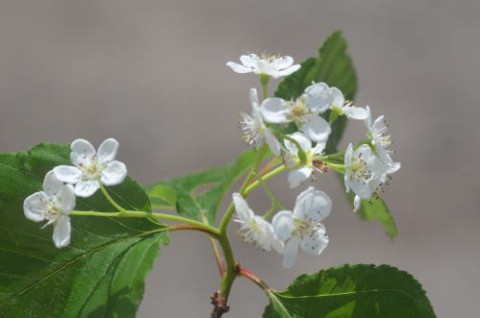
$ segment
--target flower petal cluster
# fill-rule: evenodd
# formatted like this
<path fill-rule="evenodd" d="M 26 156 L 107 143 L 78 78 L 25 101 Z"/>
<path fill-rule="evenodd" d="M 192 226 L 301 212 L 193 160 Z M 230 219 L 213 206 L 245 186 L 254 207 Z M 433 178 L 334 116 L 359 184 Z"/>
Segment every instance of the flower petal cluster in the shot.
<path fill-rule="evenodd" d="M 272 225 L 260 216 L 254 214 L 243 197 L 238 193 L 233 193 L 232 197 L 236 212 L 238 218 L 234 220 L 241 224 L 240 229 L 240 233 L 246 243 L 253 244 L 259 248 L 264 250 L 269 251 L 273 248 L 279 253 L 282 253 L 284 248 L 283 242 L 279 240 L 274 233 Z"/>
<path fill-rule="evenodd" d="M 298 196 L 296 202 L 293 212 L 289 211 L 281 211 L 274 216 L 272 223 L 276 234 L 279 239 L 285 242 L 283 265 L 288 268 L 293 267 L 296 262 L 299 247 L 306 252 L 313 255 L 320 255 L 328 244 L 329 240 L 324 226 L 320 222 L 330 215 L 332 205 L 332 201 L 326 193 L 316 190 L 312 187 L 310 187 Z"/>
<path fill-rule="evenodd" d="M 260 109 L 257 92 L 255 88 L 250 89 L 250 101 L 252 109 L 251 115 L 246 114 L 242 114 L 241 127 L 244 133 L 244 138 L 247 143 L 256 147 L 263 145 L 266 141 L 272 151 L 275 155 L 279 155 L 281 150 L 281 146 L 279 142 L 272 131 L 266 126 Z"/>
<path fill-rule="evenodd" d="M 369 105 L 367 107 L 367 116 L 365 120 L 365 123 L 368 130 L 367 134 L 371 140 L 372 145 L 376 154 L 384 164 L 390 167 L 396 171 L 400 168 L 400 163 L 395 163 L 391 157 L 393 151 L 389 148 L 392 143 L 391 135 L 387 135 L 388 126 L 383 115 L 379 117 L 373 121 Z"/>
<path fill-rule="evenodd" d="M 377 156 L 369 145 L 364 144 L 353 151 L 353 144 L 349 144 L 345 154 L 345 169 L 344 182 L 347 194 L 351 190 L 355 193 L 354 206 L 354 212 L 359 209 L 361 200 L 369 199 L 373 194 L 378 192 L 386 183 L 390 175 L 397 171 L 400 167 L 399 163 L 392 165 L 387 165 Z"/>
<path fill-rule="evenodd" d="M 280 124 L 294 122 L 301 131 L 311 140 L 315 142 L 325 142 L 328 138 L 331 132 L 331 128 L 327 121 L 319 115 L 327 110 L 329 105 L 329 98 L 325 96 L 325 90 L 320 88 L 326 85 L 325 83 L 318 83 L 312 85 L 307 88 L 302 96 L 293 101 L 286 101 L 280 98 L 270 98 L 265 101 L 262 110 L 262 114 L 266 121 L 271 123 Z"/>
<path fill-rule="evenodd" d="M 72 142 L 71 147 L 71 159 L 74 166 L 61 165 L 54 168 L 53 170 L 57 178 L 61 181 L 75 185 L 75 195 L 82 197 L 88 197 L 94 194 L 100 187 L 101 183 L 108 186 L 120 184 L 125 178 L 127 174 L 127 169 L 124 163 L 114 160 L 118 149 L 118 142 L 112 138 L 108 138 L 99 147 L 97 152 L 90 142 L 84 139 L 78 139 Z"/>
<path fill-rule="evenodd" d="M 46 225 L 53 224 L 53 240 L 56 247 L 61 248 L 69 245 L 71 229 L 69 213 L 75 206 L 76 201 L 72 185 L 66 185 L 61 181 L 57 179 L 54 173 L 50 171 L 45 176 L 43 184 L 43 191 L 37 192 L 31 195 L 24 200 L 24 214 L 26 218 L 35 222 L 47 221 Z"/>
<path fill-rule="evenodd" d="M 267 55 L 263 55 L 259 56 L 255 54 L 251 54 L 247 55 L 243 55 L 239 58 L 242 64 L 235 63 L 230 61 L 225 64 L 237 73 L 253 73 L 263 75 L 267 75 L 275 79 L 292 74 L 300 68 L 300 64 L 293 64 L 293 58 L 289 56 Z"/>
<path fill-rule="evenodd" d="M 367 118 L 367 110 L 363 108 L 354 106 L 350 103 L 347 103 L 343 94 L 338 88 L 334 87 L 329 87 L 325 84 L 322 88 L 326 91 L 325 95 L 328 96 L 329 101 L 328 101 L 330 109 L 339 115 L 343 115 L 347 117 L 352 119 L 363 120 Z"/>
<path fill-rule="evenodd" d="M 303 134 L 299 132 L 296 132 L 286 136 L 296 141 L 306 155 L 306 160 L 302 163 L 298 155 L 299 150 L 294 142 L 287 139 L 284 140 L 285 147 L 287 150 L 285 157 L 287 165 L 295 168 L 288 173 L 288 180 L 290 188 L 295 188 L 310 178 L 315 168 L 314 163 L 314 157 L 322 154 L 325 148 L 326 143 L 318 143 L 312 148 L 312 142 Z M 302 165 L 298 167 L 301 163 Z"/>

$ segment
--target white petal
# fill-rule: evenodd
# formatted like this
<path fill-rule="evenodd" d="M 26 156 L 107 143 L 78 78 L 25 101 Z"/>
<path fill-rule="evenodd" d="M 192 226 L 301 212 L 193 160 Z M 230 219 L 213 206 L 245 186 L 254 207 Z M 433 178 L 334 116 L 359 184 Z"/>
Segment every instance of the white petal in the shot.
<path fill-rule="evenodd" d="M 354 179 L 350 181 L 350 186 L 353 192 L 358 195 L 361 199 L 368 199 L 371 197 L 372 193 L 369 182 L 367 182 L 360 180 Z"/>
<path fill-rule="evenodd" d="M 255 54 L 251 54 L 247 55 L 244 55 L 240 56 L 240 60 L 244 66 L 248 67 L 252 69 L 258 68 L 258 63 L 260 60 L 260 58 Z"/>
<path fill-rule="evenodd" d="M 309 139 L 303 134 L 299 132 L 295 132 L 295 133 L 287 135 L 289 137 L 293 139 L 298 142 L 298 143 L 304 151 L 309 151 L 312 147 L 312 143 L 310 139 Z M 285 141 L 285 145 L 289 151 L 295 154 L 299 153 L 298 152 L 296 145 L 287 139 Z"/>
<path fill-rule="evenodd" d="M 273 153 L 277 156 L 279 155 L 281 151 L 281 147 L 280 143 L 270 129 L 266 128 L 265 129 L 265 140 L 268 145 Z"/>
<path fill-rule="evenodd" d="M 288 117 L 290 111 L 287 107 L 284 100 L 280 98 L 267 98 L 262 104 L 261 109 L 263 117 L 267 122 L 274 123 L 284 123 L 289 122 Z"/>
<path fill-rule="evenodd" d="M 331 132 L 331 127 L 326 120 L 319 116 L 311 116 L 309 120 L 302 125 L 301 129 L 305 134 L 308 138 L 315 142 L 319 143 L 324 142 L 328 139 L 328 137 Z"/>
<path fill-rule="evenodd" d="M 61 194 L 61 208 L 64 214 L 69 214 L 71 210 L 75 207 L 76 199 L 73 186 L 69 185 L 64 185 Z"/>
<path fill-rule="evenodd" d="M 77 166 L 82 163 L 90 162 L 95 155 L 96 153 L 95 149 L 92 145 L 91 143 L 84 139 L 77 139 L 71 143 L 71 149 L 72 151 L 70 156 L 73 164 Z"/>
<path fill-rule="evenodd" d="M 300 244 L 300 247 L 306 252 L 313 255 L 320 255 L 326 247 L 328 245 L 329 239 L 326 234 L 326 230 L 322 224 L 318 224 L 319 228 L 311 235 L 305 237 Z"/>
<path fill-rule="evenodd" d="M 48 200 L 49 200 L 46 194 L 42 190 L 41 192 L 37 192 L 31 195 L 24 200 L 24 213 L 25 217 L 34 222 L 39 222 L 44 220 L 43 213 L 45 211 Z"/>
<path fill-rule="evenodd" d="M 61 165 L 54 168 L 53 171 L 55 175 L 60 181 L 73 184 L 77 183 L 80 179 L 82 175 L 82 171 L 76 167 L 72 166 Z"/>
<path fill-rule="evenodd" d="M 272 61 L 272 65 L 278 69 L 278 70 L 282 70 L 292 66 L 292 65 L 294 61 L 292 57 L 290 56 L 284 56 L 277 58 Z"/>
<path fill-rule="evenodd" d="M 280 240 L 285 241 L 290 238 L 293 230 L 294 230 L 295 226 L 293 218 L 293 215 L 291 211 L 280 211 L 273 217 L 272 222 L 273 227 L 276 235 Z"/>
<path fill-rule="evenodd" d="M 69 245 L 70 241 L 71 228 L 69 216 L 65 215 L 60 215 L 56 220 L 54 224 L 53 236 L 53 240 L 55 245 L 57 248 L 61 248 Z"/>
<path fill-rule="evenodd" d="M 298 252 L 299 242 L 300 242 L 299 238 L 293 238 L 287 242 L 284 253 L 283 266 L 287 268 L 290 268 L 294 266 L 296 262 Z"/>
<path fill-rule="evenodd" d="M 329 196 L 325 193 L 321 191 L 316 190 L 312 187 L 310 187 L 300 194 L 297 198 L 294 210 L 294 216 L 301 219 L 305 219 L 319 222 L 329 216 L 331 211 L 332 206 L 332 202 Z"/>
<path fill-rule="evenodd" d="M 271 76 L 276 79 L 280 77 L 287 76 L 295 72 L 300 69 L 301 66 L 298 64 L 296 64 L 284 69 L 277 72 L 275 72 L 277 73 Z"/>
<path fill-rule="evenodd" d="M 332 87 L 329 89 L 330 105 L 332 105 L 342 109 L 344 105 L 345 101 L 345 99 L 342 92 L 337 88 L 336 87 Z"/>
<path fill-rule="evenodd" d="M 94 194 L 100 187 L 100 183 L 96 180 L 80 180 L 75 186 L 75 195 L 82 197 L 88 197 Z"/>
<path fill-rule="evenodd" d="M 302 167 L 304 168 L 297 169 L 289 172 L 288 177 L 289 186 L 290 188 L 294 188 L 300 185 L 304 182 L 311 176 L 313 169 L 308 167 Z"/>
<path fill-rule="evenodd" d="M 329 106 L 331 101 L 329 93 L 329 86 L 325 83 L 317 83 L 310 86 L 305 89 L 305 96 L 306 102 L 309 108 L 314 112 L 318 114 L 327 110 Z"/>
<path fill-rule="evenodd" d="M 369 106 L 367 104 L 366 109 L 367 116 L 365 120 L 365 122 L 364 120 L 366 126 L 369 131 L 371 131 L 372 121 L 371 111 Z"/>
<path fill-rule="evenodd" d="M 49 171 L 46 175 L 43 182 L 43 189 L 46 194 L 50 197 L 55 197 L 60 196 L 63 186 L 63 182 L 58 179 L 53 171 Z"/>
<path fill-rule="evenodd" d="M 353 212 L 358 212 L 359 208 L 360 210 L 361 204 L 361 198 L 357 195 L 355 195 L 354 200 L 354 208 Z"/>
<path fill-rule="evenodd" d="M 250 91 L 250 101 L 253 111 L 256 111 L 259 106 L 259 103 L 257 91 L 255 88 L 251 88 Z"/>
<path fill-rule="evenodd" d="M 401 163 L 399 162 L 394 162 L 393 164 L 389 166 L 386 173 L 389 174 L 395 173 L 397 171 L 401 168 Z"/>
<path fill-rule="evenodd" d="M 226 65 L 231 68 L 234 72 L 242 74 L 247 73 L 253 72 L 253 70 L 242 65 L 238 64 L 234 62 L 227 62 Z"/>
<path fill-rule="evenodd" d="M 367 113 L 366 109 L 358 107 L 352 106 L 347 106 L 343 108 L 343 110 L 344 114 L 349 118 L 360 120 L 365 120 L 367 117 Z"/>
<path fill-rule="evenodd" d="M 125 164 L 119 161 L 111 161 L 102 172 L 101 175 L 101 182 L 106 185 L 110 186 L 113 185 L 117 185 L 123 182 L 123 181 L 127 175 L 127 169 Z"/>
<path fill-rule="evenodd" d="M 97 156 L 99 163 L 104 164 L 105 164 L 112 161 L 115 157 L 116 156 L 119 144 L 118 141 L 113 138 L 108 138 L 100 145 L 98 149 Z"/>
<path fill-rule="evenodd" d="M 240 220 L 245 221 L 246 221 L 254 217 L 254 212 L 251 210 L 246 201 L 239 193 L 233 193 L 232 196 L 233 201 L 235 208 L 235 210 Z"/>

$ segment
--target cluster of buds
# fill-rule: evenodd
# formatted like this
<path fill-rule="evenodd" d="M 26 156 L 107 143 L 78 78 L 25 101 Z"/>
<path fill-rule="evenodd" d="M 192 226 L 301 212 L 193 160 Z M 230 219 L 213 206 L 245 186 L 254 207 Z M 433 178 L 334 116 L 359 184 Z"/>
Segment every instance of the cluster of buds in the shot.
<path fill-rule="evenodd" d="M 400 168 L 400 164 L 392 159 L 391 141 L 383 115 L 373 121 L 370 106 L 358 107 L 346 100 L 343 93 L 337 87 L 330 87 L 326 82 L 311 83 L 298 98 L 291 100 L 267 96 L 260 102 L 255 88 L 250 89 L 251 114 L 243 114 L 241 124 L 245 141 L 250 145 L 257 147 L 267 144 L 274 155 L 283 158 L 285 165 L 289 168 L 288 181 L 290 188 L 295 188 L 311 178 L 315 171 L 322 173 L 331 168 L 343 174 L 346 192 L 354 191 L 354 212 L 360 208 L 362 200 L 366 200 L 377 194 L 392 174 Z M 293 212 L 289 211 L 277 211 L 269 223 L 270 213 L 265 217 L 256 216 L 239 193 L 233 194 L 233 201 L 241 227 L 240 232 L 246 242 L 252 243 L 264 250 L 274 249 L 284 255 L 284 267 L 292 267 L 295 263 L 298 247 L 311 254 L 319 255 L 329 243 L 325 228 L 320 222 L 330 214 L 332 203 L 327 194 L 310 187 L 298 196 Z M 260 75 L 263 91 L 267 92 L 265 78 L 277 78 L 291 74 L 299 69 L 300 65 L 293 65 L 293 59 L 288 56 L 260 57 L 254 54 L 240 56 L 242 65 L 232 62 L 226 64 L 236 73 L 254 73 Z M 331 126 L 339 116 L 365 122 L 368 139 L 355 146 L 350 142 L 345 152 L 326 155 L 324 151 L 332 130 Z"/>
<path fill-rule="evenodd" d="M 90 197 L 104 185 L 111 186 L 121 184 L 127 175 L 127 169 L 124 163 L 114 160 L 119 146 L 118 142 L 114 138 L 109 138 L 100 145 L 97 152 L 88 140 L 78 139 L 72 142 L 70 158 L 74 166 L 61 165 L 56 167 L 47 173 L 43 182 L 43 191 L 36 192 L 25 199 L 24 204 L 24 213 L 27 218 L 36 222 L 47 221 L 46 225 L 53 224 L 53 241 L 57 248 L 68 246 L 70 242 L 71 227 L 70 222 L 70 212 L 74 209 L 77 197 Z"/>

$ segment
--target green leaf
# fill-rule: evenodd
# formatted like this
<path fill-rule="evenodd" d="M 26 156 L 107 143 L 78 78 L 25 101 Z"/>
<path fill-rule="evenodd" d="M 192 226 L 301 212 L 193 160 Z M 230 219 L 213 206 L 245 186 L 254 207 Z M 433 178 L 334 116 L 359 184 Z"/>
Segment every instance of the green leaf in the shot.
<path fill-rule="evenodd" d="M 262 318 L 387 318 L 434 318 L 435 314 L 425 293 L 420 284 L 410 274 L 387 265 L 376 266 L 372 265 L 345 265 L 345 266 L 323 270 L 315 274 L 298 276 L 291 285 L 284 291 L 271 291 L 270 296 L 270 303 L 266 308 Z"/>
<path fill-rule="evenodd" d="M 355 70 L 351 59 L 347 52 L 347 43 L 340 31 L 336 31 L 330 35 L 320 48 L 318 57 L 310 58 L 304 61 L 300 70 L 285 78 L 279 85 L 275 94 L 278 97 L 288 100 L 297 98 L 304 92 L 305 88 L 312 84 L 312 81 L 317 82 L 324 82 L 341 90 L 347 100 L 353 100 L 357 89 L 357 80 Z M 336 148 L 343 134 L 346 124 L 346 117 L 340 116 L 332 126 L 332 131 L 327 144 L 326 152 L 331 153 L 336 152 Z M 328 119 L 330 112 L 326 112 L 324 116 Z"/>
<path fill-rule="evenodd" d="M 155 198 L 155 189 L 160 186 L 166 186 L 172 189 L 176 192 L 177 198 L 176 204 L 177 212 L 181 215 L 202 221 L 206 218 L 210 225 L 214 223 L 218 208 L 224 196 L 230 188 L 232 184 L 250 168 L 256 157 L 257 152 L 254 150 L 243 152 L 238 158 L 235 163 L 224 166 L 203 171 L 175 179 L 161 181 L 147 187 L 146 190 L 149 196 Z"/>
<path fill-rule="evenodd" d="M 55 248 L 52 239 L 52 226 L 41 229 L 43 223 L 35 223 L 25 218 L 23 211 L 23 202 L 26 197 L 35 192 L 42 190 L 42 182 L 45 174 L 55 166 L 61 164 L 69 164 L 69 147 L 49 144 L 41 144 L 30 151 L 13 154 L 0 154 L 0 260 L 0 317 L 134 317 L 142 297 L 144 288 L 144 280 L 159 252 L 159 244 L 169 242 L 164 228 L 148 220 L 142 219 L 127 219 L 75 216 L 71 216 L 72 234 L 70 246 L 62 249 Z M 128 178 L 120 185 L 108 188 L 109 193 L 123 207 L 134 210 L 151 211 L 150 204 L 145 192 L 134 180 Z M 98 191 L 93 197 L 85 199 L 77 198 L 76 210 L 116 211 Z"/>
<path fill-rule="evenodd" d="M 367 200 L 362 200 L 361 206 L 359 212 L 358 212 L 361 218 L 368 221 L 377 220 L 382 224 L 388 236 L 393 240 L 398 234 L 397 228 L 394 219 L 389 210 L 385 202 L 379 197 L 374 197 Z"/>
<path fill-rule="evenodd" d="M 171 187 L 164 184 L 158 184 L 150 188 L 148 195 L 152 204 L 152 209 L 161 209 L 167 207 L 176 208 L 177 200 L 177 192 Z"/>

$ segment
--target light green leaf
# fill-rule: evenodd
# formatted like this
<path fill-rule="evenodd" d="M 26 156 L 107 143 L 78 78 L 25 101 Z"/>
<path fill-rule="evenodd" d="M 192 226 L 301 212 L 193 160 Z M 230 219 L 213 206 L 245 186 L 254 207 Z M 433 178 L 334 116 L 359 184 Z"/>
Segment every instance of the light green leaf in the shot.
<path fill-rule="evenodd" d="M 372 265 L 345 265 L 345 266 L 323 270 L 315 274 L 298 276 L 291 285 L 284 291 L 271 291 L 270 296 L 270 303 L 263 314 L 263 318 L 389 318 L 434 318 L 435 314 L 425 293 L 420 284 L 410 274 L 387 265 L 376 266 Z"/>
<path fill-rule="evenodd" d="M 134 317 L 142 297 L 144 288 L 144 280 L 159 252 L 159 244 L 169 242 L 164 228 L 148 220 L 142 219 L 123 219 L 71 216 L 72 237 L 70 246 L 62 249 L 55 248 L 52 239 L 52 226 L 41 229 L 43 223 L 36 223 L 24 218 L 23 201 L 28 195 L 41 190 L 44 175 L 55 166 L 61 164 L 69 164 L 69 146 L 42 144 L 29 151 L 15 154 L 0 154 L 0 260 L 0 317 Z M 143 189 L 133 179 L 127 178 L 121 185 L 108 188 L 109 193 L 123 207 L 134 210 L 151 211 L 150 203 Z M 99 192 L 90 198 L 85 199 L 77 198 L 76 210 L 116 211 Z"/>
<path fill-rule="evenodd" d="M 166 186 L 174 190 L 177 195 L 177 212 L 181 215 L 202 221 L 206 218 L 210 224 L 214 223 L 218 208 L 224 196 L 230 188 L 233 183 L 241 176 L 248 171 L 256 157 L 256 150 L 244 152 L 240 155 L 235 163 L 203 171 L 175 179 L 161 181 L 147 187 L 146 190 L 150 197 L 155 196 L 155 189 L 160 186 Z"/>
<path fill-rule="evenodd" d="M 149 189 L 148 195 L 152 204 L 152 209 L 161 209 L 165 207 L 176 208 L 177 198 L 177 192 L 171 187 L 164 184 L 158 184 L 153 186 L 153 187 Z"/>
<path fill-rule="evenodd" d="M 361 206 L 359 212 L 358 212 L 361 218 L 368 221 L 377 220 L 382 224 L 388 236 L 393 240 L 398 234 L 396 225 L 395 221 L 388 208 L 385 202 L 379 197 L 375 197 L 368 200 L 362 200 Z"/>

